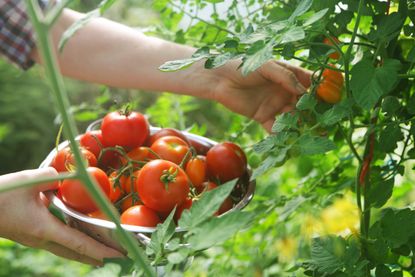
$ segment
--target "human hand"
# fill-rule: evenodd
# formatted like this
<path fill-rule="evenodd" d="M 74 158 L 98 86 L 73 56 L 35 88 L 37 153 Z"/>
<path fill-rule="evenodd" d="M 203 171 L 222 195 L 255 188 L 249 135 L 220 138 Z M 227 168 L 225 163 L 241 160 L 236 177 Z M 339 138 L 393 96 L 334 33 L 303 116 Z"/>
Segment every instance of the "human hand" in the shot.
<path fill-rule="evenodd" d="M 275 61 L 269 61 L 255 71 L 244 77 L 237 68 L 239 63 L 229 63 L 220 70 L 216 71 L 221 78 L 213 90 L 213 99 L 221 103 L 232 111 L 239 113 L 255 120 L 262 124 L 265 129 L 270 132 L 276 115 L 293 109 L 300 95 L 306 92 L 306 88 L 311 85 L 311 72 L 301 68 L 284 63 Z"/>
<path fill-rule="evenodd" d="M 0 217 L 0 236 L 17 242 L 30 247 L 45 249 L 59 256 L 69 259 L 93 265 L 102 265 L 103 258 L 118 257 L 123 257 L 121 253 L 100 243 L 83 233 L 66 225 L 50 213 L 41 200 L 40 193 L 47 190 L 55 189 L 58 184 L 42 184 L 34 187 L 18 189 L 0 194 L 0 205 L 2 208 L 2 213 Z M 0 176 L 0 186 L 12 182 L 22 181 L 39 177 L 52 177 L 58 174 L 54 168 L 44 168 L 42 169 L 28 170 Z"/>

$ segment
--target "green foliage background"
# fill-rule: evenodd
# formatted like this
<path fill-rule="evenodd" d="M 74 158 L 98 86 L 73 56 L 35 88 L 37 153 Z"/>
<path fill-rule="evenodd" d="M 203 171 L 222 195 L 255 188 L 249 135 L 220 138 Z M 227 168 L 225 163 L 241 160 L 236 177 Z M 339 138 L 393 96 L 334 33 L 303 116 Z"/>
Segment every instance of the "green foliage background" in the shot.
<path fill-rule="evenodd" d="M 309 246 L 311 238 L 305 235 L 303 228 L 309 217 L 317 221 L 319 213 L 342 197 L 352 187 L 355 167 L 345 146 L 341 145 L 333 152 L 316 156 L 296 156 L 277 169 L 273 168 L 257 179 L 258 186 L 255 197 L 248 209 L 258 214 L 252 228 L 240 232 L 222 246 L 211 248 L 195 258 L 185 276 L 304 276 L 304 270 L 300 269 L 299 261 L 321 261 L 328 273 L 341 268 L 349 272 L 358 272 L 360 250 L 353 240 L 348 241 L 335 237 L 329 237 L 324 240 L 314 240 L 313 247 Z M 81 132 L 92 121 L 127 102 L 132 102 L 135 109 L 149 115 L 151 124 L 185 129 L 220 141 L 231 140 L 243 145 L 253 169 L 268 162 L 253 151 L 253 145 L 267 135 L 256 123 L 231 113 L 216 103 L 173 94 L 119 90 L 67 80 L 66 84 L 71 97 L 72 109 Z M 261 9 L 269 21 L 277 21 L 290 16 L 299 1 L 229 1 L 228 18 L 220 18 L 220 11 L 210 10 L 209 14 L 214 24 L 207 24 L 195 16 L 197 12 L 222 1 L 136 1 L 118 1 L 106 14 L 110 18 L 177 42 L 192 44 L 197 47 L 214 43 L 212 50 L 223 42 L 229 29 L 237 33 L 259 25 L 263 18 L 256 16 L 243 20 L 245 14 Z M 52 148 L 59 123 L 49 97 L 49 90 L 42 80 L 42 71 L 37 67 L 24 74 L 0 60 L 0 90 L 2 94 L 0 101 L 0 173 L 4 173 L 36 167 Z M 57 258 L 43 251 L 26 248 L 9 241 L 0 240 L 0 276 L 88 276 L 93 268 Z M 415 178 L 412 169 L 412 162 L 407 162 L 404 176 L 399 176 L 393 194 L 393 200 L 385 205 L 402 207 L 411 204 L 415 199 L 413 185 Z M 347 245 L 346 254 L 354 264 L 345 264 L 343 260 L 335 260 L 336 256 L 318 256 L 333 247 Z M 344 12 L 335 19 L 343 26 L 330 32 L 350 32 L 353 25 L 352 14 Z M 382 245 L 374 244 L 374 252 L 379 252 L 380 263 L 396 263 L 396 253 L 383 253 Z M 99 1 L 75 1 L 73 8 L 84 12 L 94 8 Z M 294 56 L 297 45 L 289 43 L 275 53 L 286 57 Z M 329 7 L 331 14 L 337 1 L 314 1 L 313 9 L 320 10 Z M 411 262 L 405 253 L 406 249 L 393 250 L 401 254 L 399 263 L 403 268 Z M 412 30 L 408 30 L 408 40 L 403 47 L 406 57 L 413 43 Z M 407 222 L 390 222 L 391 215 L 381 222 L 385 226 L 396 226 Z M 399 276 L 380 266 L 376 270 L 385 274 L 380 276 Z M 363 19 L 363 26 L 370 27 L 371 18 L 366 15 Z M 356 9 L 357 1 L 344 1 Z M 263 49 L 264 45 L 259 43 L 250 50 Z M 382 218 L 381 212 L 376 211 L 373 218 Z M 385 10 L 384 4 L 379 4 L 379 13 Z M 405 220 L 410 218 L 408 214 L 399 214 Z M 321 49 L 315 48 L 316 53 L 321 54 Z M 390 254 L 390 260 L 381 260 Z M 314 58 L 312 54 L 301 58 Z M 298 57 L 290 62 L 299 62 Z M 389 209 L 385 214 L 394 214 Z M 407 271 L 404 276 L 413 276 Z M 270 166 L 275 162 L 270 158 Z M 331 276 L 349 276 L 340 274 Z"/>

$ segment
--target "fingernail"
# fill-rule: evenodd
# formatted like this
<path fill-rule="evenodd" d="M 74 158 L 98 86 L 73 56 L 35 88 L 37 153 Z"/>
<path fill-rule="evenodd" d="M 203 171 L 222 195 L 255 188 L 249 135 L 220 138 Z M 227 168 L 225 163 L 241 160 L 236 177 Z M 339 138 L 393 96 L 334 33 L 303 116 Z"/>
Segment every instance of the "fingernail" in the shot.
<path fill-rule="evenodd" d="M 302 84 L 298 83 L 296 84 L 296 88 L 299 94 L 303 94 L 306 93 L 307 90 Z"/>

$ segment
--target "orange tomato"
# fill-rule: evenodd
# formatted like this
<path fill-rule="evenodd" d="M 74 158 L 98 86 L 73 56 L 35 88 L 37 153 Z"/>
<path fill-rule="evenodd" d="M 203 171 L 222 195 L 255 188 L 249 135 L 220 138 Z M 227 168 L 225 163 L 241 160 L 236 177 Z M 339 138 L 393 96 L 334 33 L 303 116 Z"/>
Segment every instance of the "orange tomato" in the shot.
<path fill-rule="evenodd" d="M 331 41 L 329 38 L 325 38 L 323 41 L 323 43 L 329 45 L 329 46 L 333 46 L 334 45 L 332 41 L 332 40 L 335 41 L 335 42 L 337 46 L 340 42 L 337 38 L 333 37 L 332 36 Z M 340 53 L 337 51 L 332 53 L 328 56 L 332 59 L 337 60 L 340 58 Z"/>
<path fill-rule="evenodd" d="M 327 103 L 333 104 L 338 103 L 341 99 L 342 95 L 342 91 L 344 80 L 343 76 L 341 72 L 328 69 L 324 69 L 322 76 L 322 80 L 318 87 L 316 92 L 318 97 Z"/>

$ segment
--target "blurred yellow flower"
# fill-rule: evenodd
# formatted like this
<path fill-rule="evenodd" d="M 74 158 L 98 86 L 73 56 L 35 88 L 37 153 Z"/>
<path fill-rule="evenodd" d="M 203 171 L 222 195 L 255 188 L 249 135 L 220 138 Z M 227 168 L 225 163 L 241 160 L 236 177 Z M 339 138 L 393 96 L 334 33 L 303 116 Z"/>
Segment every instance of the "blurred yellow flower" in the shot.
<path fill-rule="evenodd" d="M 297 254 L 298 248 L 298 241 L 293 237 L 286 237 L 277 241 L 275 245 L 278 255 L 279 259 L 283 262 L 289 262 L 293 260 Z"/>
<path fill-rule="evenodd" d="M 322 211 L 321 216 L 321 221 L 325 232 L 331 234 L 336 234 L 349 231 L 353 233 L 357 233 L 358 228 L 359 224 L 359 212 L 357 206 L 352 202 L 351 197 L 346 196 L 335 200 L 334 203 Z"/>

